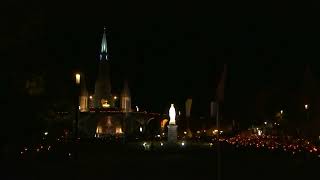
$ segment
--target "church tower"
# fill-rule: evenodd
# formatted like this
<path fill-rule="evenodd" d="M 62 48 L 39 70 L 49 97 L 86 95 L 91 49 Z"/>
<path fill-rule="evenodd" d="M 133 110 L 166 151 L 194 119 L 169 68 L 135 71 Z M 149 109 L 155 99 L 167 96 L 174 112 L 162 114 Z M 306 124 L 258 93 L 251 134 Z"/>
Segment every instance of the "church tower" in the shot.
<path fill-rule="evenodd" d="M 102 39 L 100 56 L 98 76 L 95 84 L 94 101 L 94 107 L 97 108 L 108 108 L 112 106 L 111 84 L 110 81 L 110 61 L 108 58 L 107 46 L 106 33 L 106 28 L 104 28 L 104 31 Z"/>
<path fill-rule="evenodd" d="M 121 111 L 126 112 L 131 112 L 131 97 L 130 92 L 127 81 L 124 82 L 124 87 L 122 92 L 121 95 L 121 101 L 120 108 L 121 106 Z"/>

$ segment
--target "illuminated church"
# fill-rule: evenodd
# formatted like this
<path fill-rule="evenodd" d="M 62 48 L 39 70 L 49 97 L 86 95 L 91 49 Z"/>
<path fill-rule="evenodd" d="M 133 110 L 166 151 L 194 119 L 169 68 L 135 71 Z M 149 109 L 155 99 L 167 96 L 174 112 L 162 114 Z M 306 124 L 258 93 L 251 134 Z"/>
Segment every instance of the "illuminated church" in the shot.
<path fill-rule="evenodd" d="M 125 112 L 131 112 L 131 99 L 129 87 L 127 82 L 125 80 L 124 84 L 120 99 L 120 105 L 119 109 L 115 105 L 115 101 L 118 100 L 118 97 L 112 95 L 112 90 L 110 74 L 110 60 L 108 57 L 107 45 L 106 28 L 104 30 L 102 38 L 100 55 L 99 60 L 99 65 L 98 74 L 97 78 L 95 82 L 94 93 L 93 95 L 89 95 L 87 90 L 86 85 L 84 78 L 81 78 L 80 93 L 79 102 L 80 108 L 80 112 L 87 112 L 91 109 L 116 109 Z"/>

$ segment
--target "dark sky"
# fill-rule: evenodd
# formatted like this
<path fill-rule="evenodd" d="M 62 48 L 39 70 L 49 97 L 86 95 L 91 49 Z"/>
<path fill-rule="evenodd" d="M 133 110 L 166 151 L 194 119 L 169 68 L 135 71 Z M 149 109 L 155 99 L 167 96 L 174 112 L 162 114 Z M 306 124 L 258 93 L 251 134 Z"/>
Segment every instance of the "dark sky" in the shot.
<path fill-rule="evenodd" d="M 96 73 L 103 26 L 108 28 L 108 47 L 112 70 L 112 83 L 113 89 L 117 94 L 122 86 L 123 79 L 129 79 L 134 104 L 138 104 L 148 110 L 157 111 L 163 111 L 172 102 L 182 105 L 186 98 L 190 96 L 194 98 L 195 111 L 201 114 L 209 112 L 209 100 L 214 97 L 215 88 L 224 63 L 228 63 L 228 80 L 226 90 L 226 100 L 235 107 L 252 103 L 255 96 L 261 89 L 284 89 L 288 91 L 297 87 L 298 81 L 302 79 L 305 64 L 310 63 L 317 79 L 318 79 L 320 63 L 319 51 L 320 47 L 319 4 L 315 1 L 295 3 L 290 1 L 284 2 L 246 3 L 242 1 L 235 4 L 231 2 L 208 4 L 193 3 L 189 4 L 185 3 L 135 3 L 127 4 L 123 2 L 115 3 L 111 1 L 97 2 L 80 1 L 49 4 L 43 1 L 15 1 L 3 3 L 2 9 L 4 13 L 1 30 L 1 48 L 4 52 L 1 62 L 9 65 L 2 66 L 4 73 L 22 74 L 47 73 L 49 79 L 54 81 L 54 88 L 60 89 L 69 88 L 63 82 L 69 82 L 74 71 L 80 70 L 87 75 L 89 89 L 93 90 Z"/>

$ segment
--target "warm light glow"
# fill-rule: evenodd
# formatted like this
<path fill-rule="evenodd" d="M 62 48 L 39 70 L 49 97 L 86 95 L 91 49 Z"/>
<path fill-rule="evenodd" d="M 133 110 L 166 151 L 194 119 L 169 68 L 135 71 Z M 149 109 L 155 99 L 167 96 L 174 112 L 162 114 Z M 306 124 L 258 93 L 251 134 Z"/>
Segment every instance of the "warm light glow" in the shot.
<path fill-rule="evenodd" d="M 136 107 L 136 111 L 139 112 L 139 109 L 137 105 Z"/>
<path fill-rule="evenodd" d="M 117 127 L 116 130 L 116 134 L 122 134 L 123 132 L 122 133 L 122 128 L 121 127 Z"/>
<path fill-rule="evenodd" d="M 44 132 L 44 135 L 48 135 L 48 132 Z"/>
<path fill-rule="evenodd" d="M 98 134 L 102 133 L 102 127 L 100 126 L 99 125 L 96 129 L 96 133 Z"/>
<path fill-rule="evenodd" d="M 185 144 L 185 142 L 182 142 L 181 145 L 184 146 Z"/>
<path fill-rule="evenodd" d="M 139 131 L 142 132 L 143 130 L 143 129 L 140 125 Z"/>
<path fill-rule="evenodd" d="M 168 122 L 168 119 L 163 119 L 161 122 L 161 128 L 164 128 L 166 123 Z"/>
<path fill-rule="evenodd" d="M 283 114 L 283 110 L 282 111 L 281 109 L 280 114 Z"/>
<path fill-rule="evenodd" d="M 90 96 L 88 97 L 91 99 L 94 97 Z"/>
<path fill-rule="evenodd" d="M 262 130 L 258 130 L 258 135 L 261 136 L 262 134 Z"/>
<path fill-rule="evenodd" d="M 102 107 L 105 108 L 109 108 L 110 106 L 110 104 L 108 104 L 108 101 L 103 99 L 101 99 Z"/>
<path fill-rule="evenodd" d="M 162 143 L 161 141 L 160 146 L 163 146 L 163 142 Z"/>
<path fill-rule="evenodd" d="M 169 115 L 170 119 L 169 124 L 171 125 L 175 125 L 175 121 L 176 113 L 174 106 L 174 104 L 171 104 L 171 106 L 169 110 Z"/>
<path fill-rule="evenodd" d="M 80 74 L 78 72 L 75 77 L 76 77 L 76 84 L 80 84 Z"/>
<path fill-rule="evenodd" d="M 305 104 L 305 108 L 307 111 L 308 107 L 308 104 Z"/>
<path fill-rule="evenodd" d="M 117 98 L 117 96 L 114 96 L 114 100 L 118 99 Z"/>
<path fill-rule="evenodd" d="M 184 134 L 187 134 L 186 130 L 185 132 L 184 130 Z"/>
<path fill-rule="evenodd" d="M 264 124 L 267 125 L 267 122 L 265 120 Z"/>

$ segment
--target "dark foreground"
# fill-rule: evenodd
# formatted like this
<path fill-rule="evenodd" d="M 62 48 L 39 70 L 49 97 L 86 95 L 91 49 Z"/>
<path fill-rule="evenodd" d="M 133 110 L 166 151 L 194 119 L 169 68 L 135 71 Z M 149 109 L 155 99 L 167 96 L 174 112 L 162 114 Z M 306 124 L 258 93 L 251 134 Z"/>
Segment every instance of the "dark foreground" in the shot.
<path fill-rule="evenodd" d="M 142 146 L 126 145 L 94 144 L 83 144 L 79 146 L 78 158 L 74 160 L 72 153 L 69 158 L 67 151 L 65 156 L 50 154 L 46 154 L 41 157 L 33 157 L 2 161 L 2 171 L 0 179 L 41 179 L 45 180 L 50 179 L 217 179 L 217 155 L 216 146 L 194 145 L 187 144 L 184 148 L 163 149 L 156 147 L 154 151 L 143 151 Z M 302 155 L 294 155 L 286 153 L 271 151 L 244 149 L 240 149 L 223 143 L 221 146 L 221 179 L 252 179 L 256 180 L 267 179 L 319 179 L 320 158 L 309 157 Z"/>

